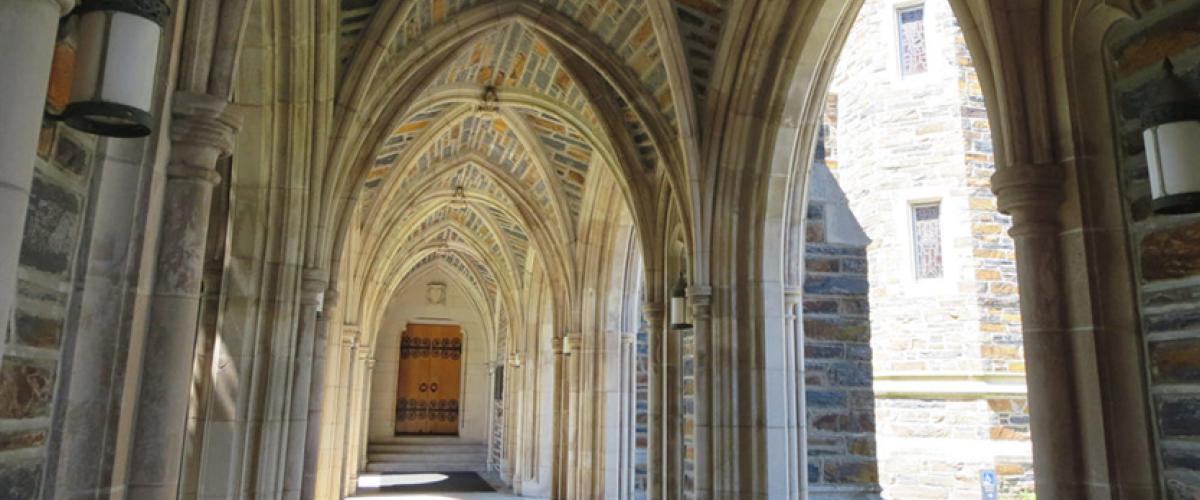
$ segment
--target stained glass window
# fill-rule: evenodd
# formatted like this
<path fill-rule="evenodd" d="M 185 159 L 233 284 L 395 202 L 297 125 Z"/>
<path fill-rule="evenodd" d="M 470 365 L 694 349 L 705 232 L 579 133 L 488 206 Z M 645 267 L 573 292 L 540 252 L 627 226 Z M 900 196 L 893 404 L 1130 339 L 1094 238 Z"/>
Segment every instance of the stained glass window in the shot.
<path fill-rule="evenodd" d="M 899 58 L 901 74 L 905 76 L 926 72 L 927 67 L 927 58 L 926 41 L 924 25 L 924 9 L 921 5 L 901 9 L 897 11 L 898 20 Z"/>
<path fill-rule="evenodd" d="M 936 203 L 912 205 L 912 214 L 913 248 L 915 268 L 915 278 L 920 279 L 942 278 L 943 274 L 943 265 L 940 223 L 940 204 Z"/>

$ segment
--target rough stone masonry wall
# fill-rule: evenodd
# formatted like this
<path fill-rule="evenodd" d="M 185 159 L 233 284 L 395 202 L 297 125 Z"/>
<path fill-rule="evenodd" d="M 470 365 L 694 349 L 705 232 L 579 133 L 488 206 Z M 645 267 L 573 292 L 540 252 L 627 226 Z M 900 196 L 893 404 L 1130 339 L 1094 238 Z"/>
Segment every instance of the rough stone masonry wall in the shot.
<path fill-rule="evenodd" d="M 1165 496 L 1173 500 L 1200 498 L 1200 216 L 1154 216 L 1150 210 L 1150 193 L 1139 114 L 1162 78 L 1161 64 L 1164 57 L 1171 57 L 1177 73 L 1190 83 L 1194 91 L 1200 94 L 1200 4 L 1177 2 L 1150 14 L 1139 24 L 1122 26 L 1109 40 L 1111 82 L 1116 106 L 1114 115 L 1120 147 L 1119 163 L 1139 289 L 1140 311 L 1150 376 L 1150 390 Z"/>
<path fill-rule="evenodd" d="M 1007 233 L 1010 221 L 998 213 L 989 180 L 994 170 L 991 139 L 981 88 L 962 34 L 947 0 L 924 2 L 928 71 L 901 77 L 897 54 L 896 9 L 913 3 L 888 0 L 867 0 L 848 40 L 835 73 L 826 126 L 831 153 L 829 164 L 869 239 L 871 329 L 875 372 L 880 480 L 885 498 L 967 498 L 980 496 L 980 473 L 996 471 L 1004 497 L 1018 497 L 1032 490 L 1033 479 L 1023 379 L 1024 368 L 1013 244 Z M 910 204 L 940 201 L 944 278 L 916 281 L 911 256 Z M 989 388 L 952 394 L 982 380 Z"/>
<path fill-rule="evenodd" d="M 680 371 L 682 428 L 681 432 L 683 456 L 681 458 L 684 498 L 695 498 L 695 420 L 696 414 L 695 397 L 696 393 L 695 374 L 695 331 L 690 329 L 680 332 L 681 367 Z"/>
<path fill-rule="evenodd" d="M 810 496 L 817 498 L 843 496 L 872 496 L 878 492 L 878 470 L 876 461 L 874 400 L 872 378 L 866 249 L 866 242 L 818 153 L 812 176 L 806 219 L 803 297 L 803 329 L 805 341 L 805 363 Z"/>
<path fill-rule="evenodd" d="M 634 499 L 641 500 L 647 499 L 648 481 L 648 466 L 649 380 L 649 340 L 648 325 L 643 314 L 636 338 L 636 350 L 634 424 Z"/>
<path fill-rule="evenodd" d="M 51 416 L 63 356 L 64 328 L 69 314 L 73 272 L 81 237 L 97 145 L 96 137 L 80 133 L 61 125 L 46 122 L 39 138 L 38 153 L 21 253 L 17 297 L 13 320 L 2 340 L 7 344 L 0 374 L 0 498 L 36 498 L 47 462 Z"/>

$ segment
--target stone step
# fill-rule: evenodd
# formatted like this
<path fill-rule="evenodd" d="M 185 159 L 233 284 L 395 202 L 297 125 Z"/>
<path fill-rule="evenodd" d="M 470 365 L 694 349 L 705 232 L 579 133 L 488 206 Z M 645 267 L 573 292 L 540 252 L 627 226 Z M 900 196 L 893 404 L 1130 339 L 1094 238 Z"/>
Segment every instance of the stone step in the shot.
<path fill-rule="evenodd" d="M 475 453 L 486 454 L 487 446 L 482 444 L 475 443 L 473 444 L 432 444 L 410 445 L 384 444 L 373 444 L 368 446 L 368 453 L 415 453 L 430 454 L 453 453 Z"/>
<path fill-rule="evenodd" d="M 463 443 L 478 444 L 482 442 L 478 441 L 468 440 L 458 436 L 394 436 L 383 438 L 373 438 L 370 444 L 456 444 Z"/>
<path fill-rule="evenodd" d="M 469 463 L 400 463 L 378 462 L 368 462 L 366 469 L 367 472 L 376 473 L 397 473 L 450 472 L 482 472 L 486 471 L 486 461 L 473 461 Z"/>
<path fill-rule="evenodd" d="M 373 440 L 369 443 L 367 471 L 377 473 L 404 473 L 468 471 L 475 472 L 485 471 L 487 459 L 487 444 L 479 441 L 466 440 L 456 436 L 400 436 Z"/>
<path fill-rule="evenodd" d="M 435 462 L 439 463 L 479 461 L 486 456 L 485 451 L 472 450 L 460 452 L 444 452 L 434 453 L 414 452 L 406 450 L 401 452 L 376 452 L 372 451 L 368 453 L 369 462 L 397 462 L 412 463 Z"/>

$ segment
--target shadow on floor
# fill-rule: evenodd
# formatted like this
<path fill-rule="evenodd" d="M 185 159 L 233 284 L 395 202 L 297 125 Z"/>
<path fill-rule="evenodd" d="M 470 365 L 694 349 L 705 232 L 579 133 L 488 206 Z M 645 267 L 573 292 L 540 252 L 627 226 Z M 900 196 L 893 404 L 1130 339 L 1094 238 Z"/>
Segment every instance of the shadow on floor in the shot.
<path fill-rule="evenodd" d="M 359 488 L 356 494 L 348 499 L 415 499 L 438 500 L 463 499 L 498 499 L 517 498 L 500 493 L 487 481 L 474 472 L 447 472 L 445 473 L 428 473 L 364 475 L 359 478 Z"/>

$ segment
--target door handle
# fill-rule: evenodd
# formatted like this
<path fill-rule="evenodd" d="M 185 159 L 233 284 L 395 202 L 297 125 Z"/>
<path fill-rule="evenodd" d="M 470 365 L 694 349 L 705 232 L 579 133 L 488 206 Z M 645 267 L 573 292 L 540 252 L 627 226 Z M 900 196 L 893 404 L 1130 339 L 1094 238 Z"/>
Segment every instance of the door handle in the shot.
<path fill-rule="evenodd" d="M 419 391 L 423 393 L 427 391 L 428 385 L 425 383 L 421 383 L 419 386 Z M 434 391 L 436 392 L 436 388 Z"/>
<path fill-rule="evenodd" d="M 431 392 L 432 392 L 436 393 L 438 390 L 438 384 L 436 383 L 432 383 L 430 387 Z"/>

